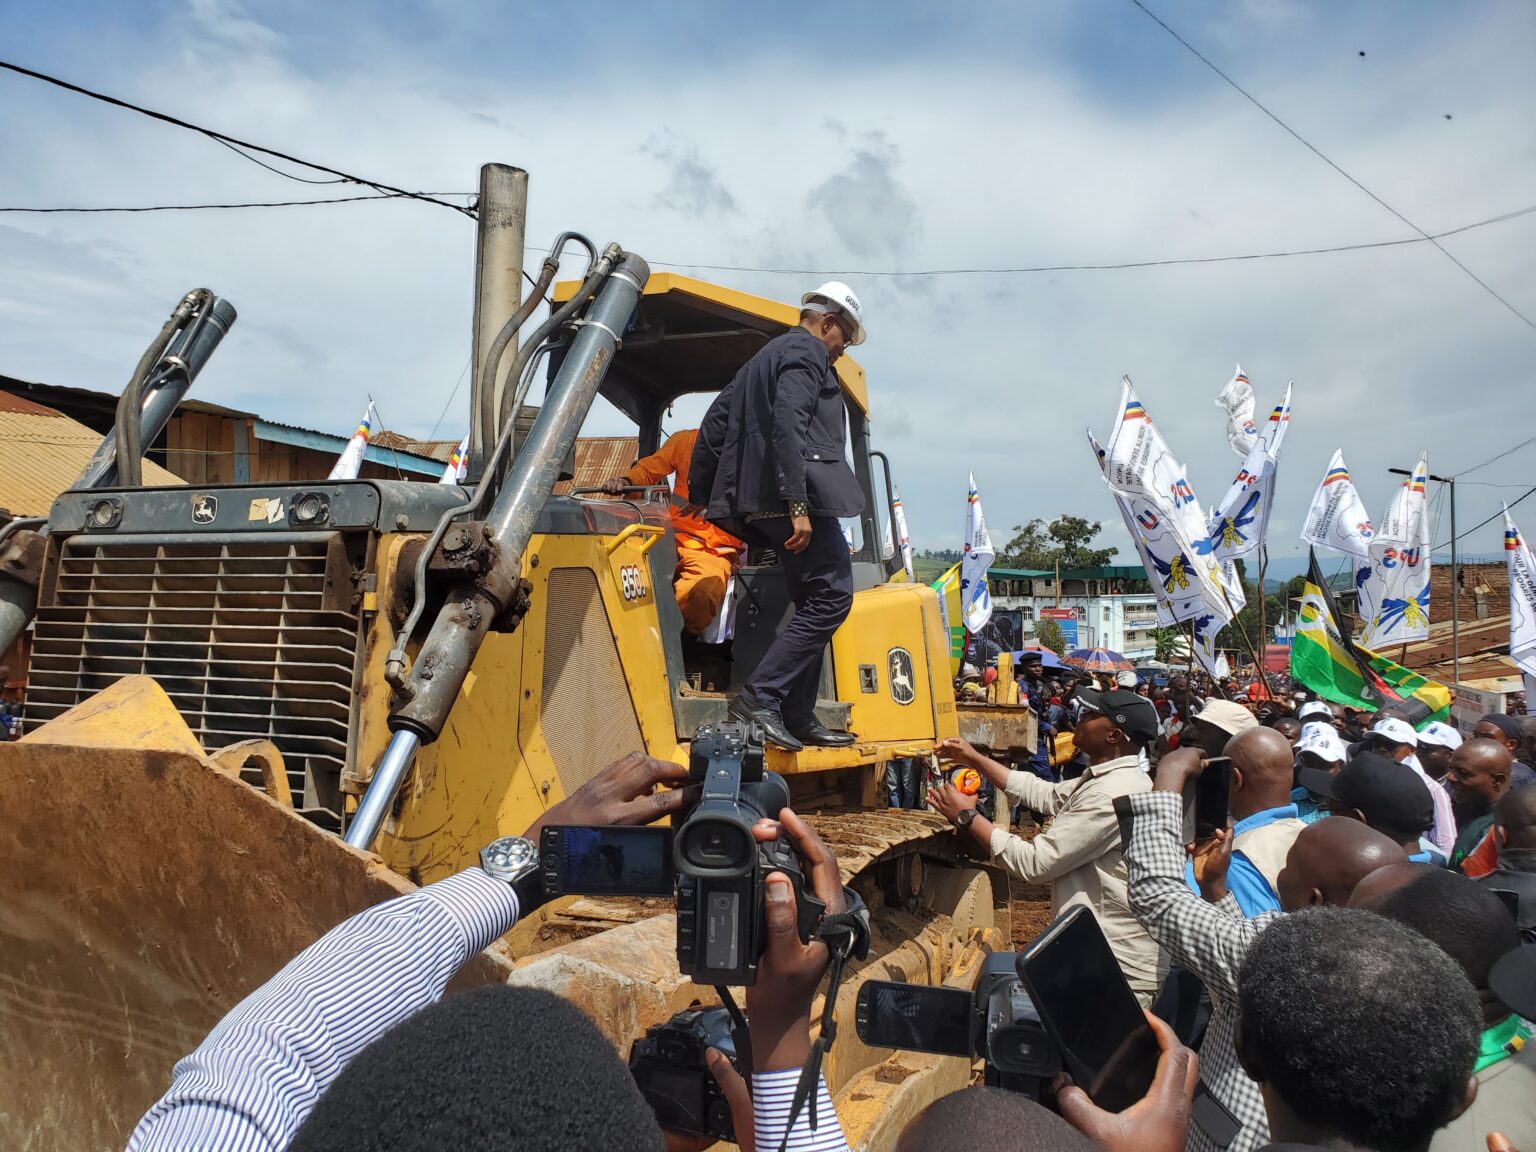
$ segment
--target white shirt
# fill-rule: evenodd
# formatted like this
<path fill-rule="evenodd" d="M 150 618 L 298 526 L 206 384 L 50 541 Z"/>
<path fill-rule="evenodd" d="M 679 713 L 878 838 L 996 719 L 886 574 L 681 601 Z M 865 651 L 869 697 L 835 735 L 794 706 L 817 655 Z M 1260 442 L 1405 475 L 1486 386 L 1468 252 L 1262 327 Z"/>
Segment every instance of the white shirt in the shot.
<path fill-rule="evenodd" d="M 1422 767 L 1416 755 L 1411 755 L 1402 762 L 1411 767 L 1430 790 L 1434 808 L 1434 822 L 1429 833 L 1429 838 L 1436 848 L 1449 859 L 1453 851 L 1457 833 L 1457 828 L 1450 798 L 1444 787 L 1428 775 Z"/>

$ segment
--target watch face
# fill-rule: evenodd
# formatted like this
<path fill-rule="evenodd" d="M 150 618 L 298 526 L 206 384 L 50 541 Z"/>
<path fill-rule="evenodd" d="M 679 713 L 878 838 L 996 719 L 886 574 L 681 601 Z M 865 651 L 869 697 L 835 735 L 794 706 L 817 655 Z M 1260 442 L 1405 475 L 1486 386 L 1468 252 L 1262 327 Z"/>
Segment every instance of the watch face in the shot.
<path fill-rule="evenodd" d="M 536 849 L 532 842 L 522 837 L 504 837 L 491 842 L 481 853 L 481 865 L 489 874 L 505 879 L 514 878 L 534 866 L 536 859 Z"/>

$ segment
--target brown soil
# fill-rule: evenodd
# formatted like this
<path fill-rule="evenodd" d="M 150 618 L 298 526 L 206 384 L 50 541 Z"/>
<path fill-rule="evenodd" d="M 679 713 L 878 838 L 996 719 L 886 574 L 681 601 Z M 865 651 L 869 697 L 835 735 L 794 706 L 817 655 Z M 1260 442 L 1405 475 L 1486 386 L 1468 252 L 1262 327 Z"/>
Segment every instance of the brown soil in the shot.
<path fill-rule="evenodd" d="M 1051 921 L 1051 904 L 1050 885 L 1026 883 L 1010 878 L 1010 892 L 1012 947 L 1016 950 L 1021 950 L 1034 940 Z M 1013 829 L 1024 838 L 1032 838 L 1040 830 L 1026 819 L 1024 826 Z"/>

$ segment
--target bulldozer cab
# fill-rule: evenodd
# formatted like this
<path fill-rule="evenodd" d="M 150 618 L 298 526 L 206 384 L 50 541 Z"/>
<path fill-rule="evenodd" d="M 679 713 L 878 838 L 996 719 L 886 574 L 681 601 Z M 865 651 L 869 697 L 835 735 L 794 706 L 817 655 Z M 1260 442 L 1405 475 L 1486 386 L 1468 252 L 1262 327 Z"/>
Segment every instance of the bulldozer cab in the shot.
<path fill-rule="evenodd" d="M 640 457 L 656 452 L 666 435 L 687 425 L 663 428 L 674 403 L 686 396 L 718 393 L 767 342 L 798 324 L 800 311 L 794 306 L 673 273 L 652 275 L 600 392 L 605 399 L 636 425 Z M 722 665 L 680 645 L 681 620 L 674 603 L 658 601 L 681 739 L 701 722 L 723 719 L 723 706 L 708 690 L 735 691 L 745 683 L 792 611 L 782 572 L 770 550 L 750 549 L 736 575 L 737 616 L 730 661 Z M 846 354 L 834 365 L 843 387 L 849 460 L 865 498 L 853 558 L 854 589 L 859 592 L 885 583 L 900 565 L 878 549 L 891 510 L 891 480 L 885 455 L 872 450 L 867 383 L 863 368 Z M 820 710 L 834 727 L 847 727 L 849 687 L 836 682 L 833 660 L 824 665 Z M 675 541 L 669 536 L 665 547 L 656 548 L 657 588 L 664 588 L 675 559 Z M 568 300 L 580 285 L 573 281 L 555 285 L 555 304 Z M 617 500 L 586 488 L 580 492 L 585 499 Z"/>

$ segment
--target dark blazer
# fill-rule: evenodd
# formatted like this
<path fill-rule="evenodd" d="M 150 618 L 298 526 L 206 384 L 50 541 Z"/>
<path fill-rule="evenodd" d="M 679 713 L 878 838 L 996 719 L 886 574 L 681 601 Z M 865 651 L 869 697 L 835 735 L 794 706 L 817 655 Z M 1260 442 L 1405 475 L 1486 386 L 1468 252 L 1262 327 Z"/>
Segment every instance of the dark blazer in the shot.
<path fill-rule="evenodd" d="M 864 510 L 864 496 L 845 457 L 846 411 L 839 381 L 828 360 L 826 347 L 807 330 L 797 327 L 771 340 L 746 363 L 711 405 L 701 425 L 690 468 L 690 491 L 694 500 L 706 505 L 706 518 L 738 534 L 742 522 L 753 513 L 788 514 L 787 502 L 805 500 L 812 515 L 855 517 Z"/>

